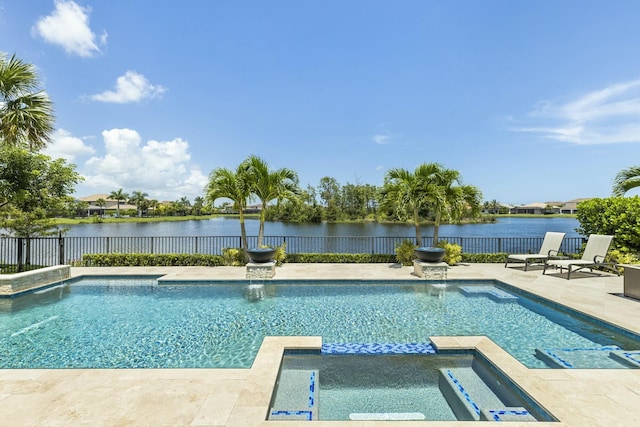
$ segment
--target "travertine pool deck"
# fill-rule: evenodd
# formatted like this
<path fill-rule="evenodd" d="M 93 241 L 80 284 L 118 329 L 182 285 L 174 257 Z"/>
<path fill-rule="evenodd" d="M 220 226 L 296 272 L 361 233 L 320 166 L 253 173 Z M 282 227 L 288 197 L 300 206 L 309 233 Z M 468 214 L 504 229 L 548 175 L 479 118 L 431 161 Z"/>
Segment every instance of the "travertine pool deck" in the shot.
<path fill-rule="evenodd" d="M 238 426 L 292 427 L 297 425 L 338 426 L 472 426 L 479 422 L 431 422 L 425 421 L 391 422 L 374 421 L 364 422 L 327 422 L 265 421 L 273 387 L 284 347 L 317 348 L 321 343 L 320 337 L 270 337 L 265 340 L 251 369 L 124 369 L 0 370 L 0 426 Z M 640 370 L 625 369 L 589 370 L 527 369 L 486 337 L 435 337 L 432 342 L 440 348 L 462 347 L 478 349 L 561 422 L 536 424 L 554 426 L 640 426 Z M 543 276 L 541 269 L 531 268 L 527 273 L 518 268 L 504 268 L 503 264 L 469 264 L 452 267 L 448 272 L 448 279 L 497 279 L 628 329 L 640 334 L 640 302 L 614 295 L 622 292 L 624 278 L 610 275 L 592 276 L 577 274 L 569 281 L 554 274 Z M 420 279 L 412 275 L 413 267 L 402 267 L 392 264 L 287 264 L 276 269 L 276 279 Z M 242 267 L 124 267 L 120 268 L 72 268 L 71 276 L 94 275 L 129 275 L 154 274 L 177 280 L 244 280 L 246 272 Z"/>

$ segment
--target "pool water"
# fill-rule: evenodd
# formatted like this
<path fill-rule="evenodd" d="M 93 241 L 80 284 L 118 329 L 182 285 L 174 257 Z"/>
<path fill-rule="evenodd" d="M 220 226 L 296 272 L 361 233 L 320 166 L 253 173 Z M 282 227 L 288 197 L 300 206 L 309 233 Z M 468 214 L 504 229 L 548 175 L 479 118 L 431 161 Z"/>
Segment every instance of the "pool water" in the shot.
<path fill-rule="evenodd" d="M 554 421 L 553 417 L 481 356 L 473 353 L 450 355 L 326 355 L 317 351 L 285 351 L 271 402 L 268 419 L 289 420 L 295 419 L 328 420 L 417 420 L 443 421 L 492 419 L 489 411 L 502 411 L 512 421 Z"/>
<path fill-rule="evenodd" d="M 127 278 L 86 278 L 42 291 L 0 300 L 0 368 L 250 368 L 264 337 L 269 335 L 306 336 L 323 336 L 323 343 L 426 343 L 430 335 L 486 335 L 528 367 L 539 368 L 549 366 L 536 356 L 536 348 L 590 348 L 614 345 L 626 350 L 640 350 L 640 343 L 634 337 L 575 316 L 564 314 L 553 307 L 504 290 L 492 282 L 449 282 L 440 286 L 425 281 L 387 282 L 268 282 L 256 292 L 247 290 L 246 282 L 158 284 L 155 279 Z M 610 367 L 606 361 L 586 359 L 587 367 Z M 484 286 L 488 292 L 471 292 Z"/>
<path fill-rule="evenodd" d="M 466 366 L 471 364 L 471 356 L 460 358 L 450 358 L 434 356 L 358 356 L 344 355 L 334 356 L 303 354 L 299 355 L 284 355 L 281 377 L 287 372 L 314 369 L 318 374 L 316 378 L 316 394 L 317 420 L 348 420 L 352 413 L 418 413 L 425 414 L 429 420 L 452 421 L 457 419 L 438 386 L 438 367 Z M 284 383 L 280 377 L 273 404 L 277 407 L 287 408 L 287 399 L 278 399 L 277 393 L 297 385 Z M 305 384 L 301 385 L 297 391 L 304 391 Z"/>

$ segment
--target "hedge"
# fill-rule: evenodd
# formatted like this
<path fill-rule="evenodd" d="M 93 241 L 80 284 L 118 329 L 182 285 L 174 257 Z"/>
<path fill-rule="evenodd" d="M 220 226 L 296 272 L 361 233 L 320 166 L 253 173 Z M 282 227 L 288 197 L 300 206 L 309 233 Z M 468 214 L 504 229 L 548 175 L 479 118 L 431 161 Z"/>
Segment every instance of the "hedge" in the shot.
<path fill-rule="evenodd" d="M 130 254 L 111 253 L 107 254 L 84 254 L 79 266 L 92 267 L 133 266 L 219 266 L 226 265 L 224 257 L 217 255 L 195 254 Z M 383 254 L 322 253 L 300 253 L 286 255 L 286 263 L 397 263 L 395 255 Z M 501 263 L 505 261 L 506 253 L 482 254 L 463 253 L 461 262 L 472 263 Z"/>
<path fill-rule="evenodd" d="M 81 266 L 92 267 L 133 266 L 219 266 L 224 265 L 221 255 L 194 254 L 132 254 L 108 253 L 110 254 L 86 254 L 82 256 Z"/>
<path fill-rule="evenodd" d="M 286 261 L 288 263 L 393 263 L 397 261 L 395 255 L 381 254 L 364 254 L 342 253 L 299 253 L 297 254 L 287 254 Z"/>

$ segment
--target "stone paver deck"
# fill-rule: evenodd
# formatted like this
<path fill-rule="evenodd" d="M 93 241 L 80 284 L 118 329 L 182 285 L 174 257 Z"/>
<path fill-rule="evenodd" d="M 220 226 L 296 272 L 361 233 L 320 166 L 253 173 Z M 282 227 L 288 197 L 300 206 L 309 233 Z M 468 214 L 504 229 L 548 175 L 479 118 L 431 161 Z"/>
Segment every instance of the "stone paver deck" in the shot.
<path fill-rule="evenodd" d="M 66 369 L 62 370 L 12 369 L 0 370 L 0 426 L 238 426 L 293 427 L 304 423 L 292 421 L 265 421 L 282 354 L 285 347 L 316 348 L 321 345 L 321 337 L 267 337 L 251 369 Z M 528 369 L 486 337 L 437 337 L 432 340 L 438 348 L 475 347 L 499 367 L 561 422 L 537 424 L 552 426 L 640 426 L 640 370 L 623 369 L 591 370 Z M 628 329 L 640 334 L 640 302 L 613 295 L 622 292 L 623 277 L 604 275 L 596 277 L 578 274 L 569 281 L 553 275 L 542 275 L 540 269 L 532 268 L 525 272 L 517 268 L 506 268 L 501 264 L 471 264 L 455 266 L 448 271 L 448 279 L 497 279 Z M 412 275 L 413 268 L 387 264 L 287 264 L 276 269 L 276 279 L 420 279 Z M 246 271 L 239 267 L 125 267 L 121 268 L 72 268 L 72 275 L 158 274 L 169 280 L 244 280 Z M 478 422 L 383 422 L 373 421 L 364 423 L 316 421 L 311 424 L 318 427 L 365 425 L 370 427 L 385 426 L 472 426 Z"/>

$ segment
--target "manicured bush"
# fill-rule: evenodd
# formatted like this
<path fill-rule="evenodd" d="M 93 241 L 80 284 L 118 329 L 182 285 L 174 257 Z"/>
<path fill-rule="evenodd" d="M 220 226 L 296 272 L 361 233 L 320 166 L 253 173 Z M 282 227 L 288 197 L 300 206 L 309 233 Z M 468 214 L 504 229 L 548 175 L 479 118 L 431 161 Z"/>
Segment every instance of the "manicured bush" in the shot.
<path fill-rule="evenodd" d="M 342 253 L 301 253 L 297 254 L 287 254 L 287 263 L 392 263 L 396 261 L 394 255 L 380 254 L 364 254 Z"/>
<path fill-rule="evenodd" d="M 462 258 L 460 262 L 475 263 L 504 263 L 507 255 L 507 253 L 502 252 L 500 253 L 462 253 L 461 256 Z"/>
<path fill-rule="evenodd" d="M 218 266 L 223 265 L 223 261 L 222 256 L 202 254 L 133 254 L 108 253 L 110 254 L 86 254 L 82 256 L 81 266 L 92 267 L 134 266 Z"/>
<path fill-rule="evenodd" d="M 276 260 L 276 265 L 279 266 L 283 264 L 286 260 L 287 256 L 286 249 L 286 242 L 281 245 L 276 247 L 276 251 L 274 257 L 275 262 Z"/>
<path fill-rule="evenodd" d="M 223 248 L 222 253 L 222 261 L 223 265 L 228 266 L 242 266 L 246 264 L 244 250 L 241 248 Z"/>
<path fill-rule="evenodd" d="M 396 245 L 395 250 L 396 258 L 397 262 L 404 266 L 411 266 L 414 258 L 414 250 L 418 246 L 411 241 L 412 240 L 404 239 L 400 244 Z"/>
<path fill-rule="evenodd" d="M 221 266 L 226 265 L 245 266 L 244 254 L 240 249 L 232 248 L 225 248 L 222 255 L 192 254 L 122 254 L 118 253 L 100 254 L 85 254 L 80 262 L 76 263 L 75 266 L 96 267 L 129 266 Z M 389 254 L 364 254 L 342 253 L 299 253 L 297 254 L 286 254 L 286 263 L 397 263 L 397 256 Z M 453 256 L 449 259 L 450 265 L 461 262 L 478 263 L 503 263 L 507 253 L 487 254 L 476 254 L 462 253 L 455 257 L 458 245 L 449 245 L 454 248 L 451 252 Z M 459 262 L 451 262 L 459 257 Z M 612 257 L 616 253 L 612 251 Z M 278 257 L 278 250 L 275 255 Z M 618 262 L 622 262 L 615 258 Z"/>
<path fill-rule="evenodd" d="M 615 235 L 611 248 L 619 249 L 621 253 L 640 253 L 640 247 L 640 206 L 640 196 L 632 197 L 593 198 L 579 203 L 576 217 L 580 223 L 578 232 L 586 236 L 593 234 Z"/>
<path fill-rule="evenodd" d="M 462 247 L 458 244 L 452 244 L 445 241 L 440 241 L 437 246 L 441 248 L 445 249 L 445 253 L 443 261 L 449 265 L 454 265 L 459 263 L 462 259 Z"/>

